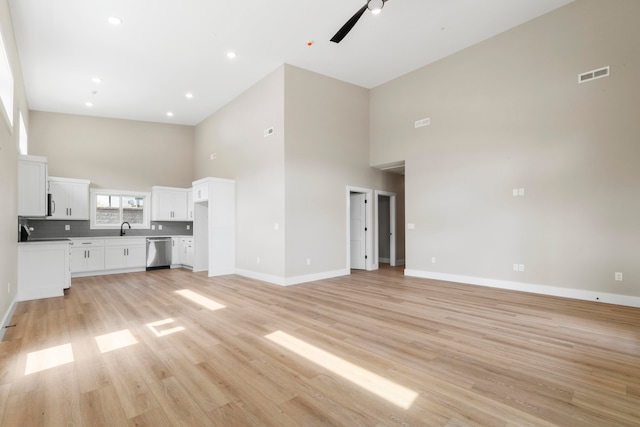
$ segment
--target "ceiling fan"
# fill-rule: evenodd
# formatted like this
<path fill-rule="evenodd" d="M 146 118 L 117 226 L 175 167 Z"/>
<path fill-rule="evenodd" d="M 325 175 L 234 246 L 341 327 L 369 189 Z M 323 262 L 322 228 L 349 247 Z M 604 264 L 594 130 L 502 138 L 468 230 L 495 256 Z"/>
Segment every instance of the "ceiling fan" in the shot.
<path fill-rule="evenodd" d="M 367 4 L 357 11 L 338 31 L 333 37 L 331 41 L 335 43 L 340 43 L 344 37 L 348 34 L 358 21 L 368 8 L 374 15 L 380 13 L 384 5 L 388 0 L 367 0 Z"/>

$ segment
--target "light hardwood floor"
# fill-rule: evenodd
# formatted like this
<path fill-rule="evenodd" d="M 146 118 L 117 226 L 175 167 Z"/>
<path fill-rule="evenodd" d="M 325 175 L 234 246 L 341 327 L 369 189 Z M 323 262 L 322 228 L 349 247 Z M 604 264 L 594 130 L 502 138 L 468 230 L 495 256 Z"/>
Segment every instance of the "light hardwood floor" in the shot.
<path fill-rule="evenodd" d="M 75 279 L 64 297 L 19 303 L 0 348 L 0 416 L 3 426 L 300 426 L 330 425 L 349 426 L 640 426 L 640 309 L 403 277 L 401 269 L 387 268 L 374 272 L 355 272 L 351 276 L 284 288 L 234 276 L 214 278 L 184 270 L 169 270 Z"/>

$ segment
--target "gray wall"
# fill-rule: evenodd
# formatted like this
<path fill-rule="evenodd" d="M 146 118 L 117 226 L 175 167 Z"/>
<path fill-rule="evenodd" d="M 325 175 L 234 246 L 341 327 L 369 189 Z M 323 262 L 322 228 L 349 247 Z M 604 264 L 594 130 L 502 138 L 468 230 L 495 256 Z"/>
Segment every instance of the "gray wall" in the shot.
<path fill-rule="evenodd" d="M 197 126 L 195 132 L 195 178 L 213 177 L 234 179 L 236 183 L 236 265 L 238 269 L 250 271 L 269 276 L 284 277 L 285 264 L 284 255 L 284 231 L 285 227 L 284 196 L 284 66 L 276 70 Z M 274 133 L 265 138 L 263 130 L 274 127 Z M 212 153 L 216 154 L 216 160 L 209 160 Z"/>
<path fill-rule="evenodd" d="M 14 105 L 12 106 L 14 114 L 14 130 L 10 129 L 8 121 L 4 117 L 0 117 L 0 200 L 2 200 L 2 209 L 0 209 L 0 320 L 5 318 L 9 314 L 17 293 L 17 241 L 18 237 L 17 220 L 17 165 L 19 129 L 18 112 L 22 111 L 26 126 L 29 122 L 29 113 L 19 60 L 13 32 L 8 4 L 6 0 L 0 0 L 0 24 L 6 52 L 10 63 L 14 80 Z M 4 334 L 4 325 L 0 325 L 0 339 Z"/>
<path fill-rule="evenodd" d="M 330 272 L 346 268 L 346 185 L 391 191 L 402 191 L 401 179 L 371 168 L 368 163 L 369 124 L 368 117 L 368 90 L 287 65 L 283 65 L 195 128 L 195 179 L 212 176 L 236 180 L 236 268 L 270 280 L 280 281 L 284 279 Z M 265 139 L 263 130 L 274 126 L 275 133 Z M 307 266 L 306 259 L 311 258 L 311 265 Z M 209 160 L 214 152 L 217 159 Z"/>
<path fill-rule="evenodd" d="M 369 93 L 367 89 L 349 84 L 295 67 L 287 65 L 285 69 L 285 112 L 286 134 L 285 144 L 286 212 L 287 225 L 286 240 L 286 277 L 302 276 L 347 268 L 346 261 L 346 187 L 350 186 L 389 191 L 401 190 L 400 179 L 396 176 L 370 167 L 368 162 L 369 150 Z M 307 259 L 311 259 L 311 265 L 306 264 Z"/>
<path fill-rule="evenodd" d="M 517 282 L 640 297 L 640 200 L 638 196 L 640 145 L 640 54 L 639 2 L 635 0 L 580 0 L 440 61 L 371 90 L 371 139 L 370 162 L 374 165 L 406 160 L 406 222 L 416 224 L 406 235 L 406 267 L 410 270 Z M 577 85 L 579 73 L 610 65 L 611 77 Z M 414 130 L 413 121 L 430 116 L 432 125 Z M 525 188 L 525 197 L 513 197 L 512 188 Z M 525 264 L 525 272 L 513 272 L 513 263 Z M 624 272 L 624 282 L 613 281 L 616 271 Z"/>
<path fill-rule="evenodd" d="M 90 180 L 92 188 L 102 188 L 150 192 L 153 185 L 189 188 L 193 179 L 193 149 L 194 127 L 187 126 L 43 112 L 31 111 L 29 131 L 30 154 L 45 156 L 48 160 L 49 175 Z"/>

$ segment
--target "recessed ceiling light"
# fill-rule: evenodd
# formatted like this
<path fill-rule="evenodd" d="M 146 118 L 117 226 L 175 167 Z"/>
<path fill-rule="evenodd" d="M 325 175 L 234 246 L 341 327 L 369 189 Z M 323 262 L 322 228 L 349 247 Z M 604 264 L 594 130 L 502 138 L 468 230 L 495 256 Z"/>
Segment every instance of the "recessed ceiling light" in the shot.
<path fill-rule="evenodd" d="M 102 81 L 102 79 L 98 77 L 93 77 L 92 80 L 94 83 L 101 83 Z"/>
<path fill-rule="evenodd" d="M 231 59 L 236 58 L 237 54 L 235 52 L 231 51 L 230 50 L 227 54 L 227 57 Z"/>
<path fill-rule="evenodd" d="M 185 97 L 188 99 L 192 99 L 194 97 L 193 93 L 189 92 L 185 94 Z"/>
<path fill-rule="evenodd" d="M 124 22 L 120 18 L 112 16 L 108 18 L 108 22 L 112 25 L 117 26 L 122 24 Z"/>
<path fill-rule="evenodd" d="M 165 114 L 169 117 L 173 117 L 174 115 L 174 113 L 170 111 Z"/>
<path fill-rule="evenodd" d="M 91 102 L 85 102 L 85 106 L 88 107 L 92 107 L 95 105 Z"/>

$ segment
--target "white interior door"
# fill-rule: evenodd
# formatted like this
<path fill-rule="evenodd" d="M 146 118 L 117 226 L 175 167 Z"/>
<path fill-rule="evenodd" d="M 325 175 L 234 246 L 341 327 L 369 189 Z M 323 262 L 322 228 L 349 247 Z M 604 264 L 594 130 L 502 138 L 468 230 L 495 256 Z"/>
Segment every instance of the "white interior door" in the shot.
<path fill-rule="evenodd" d="M 362 193 L 350 193 L 350 269 L 366 269 L 366 196 Z"/>

